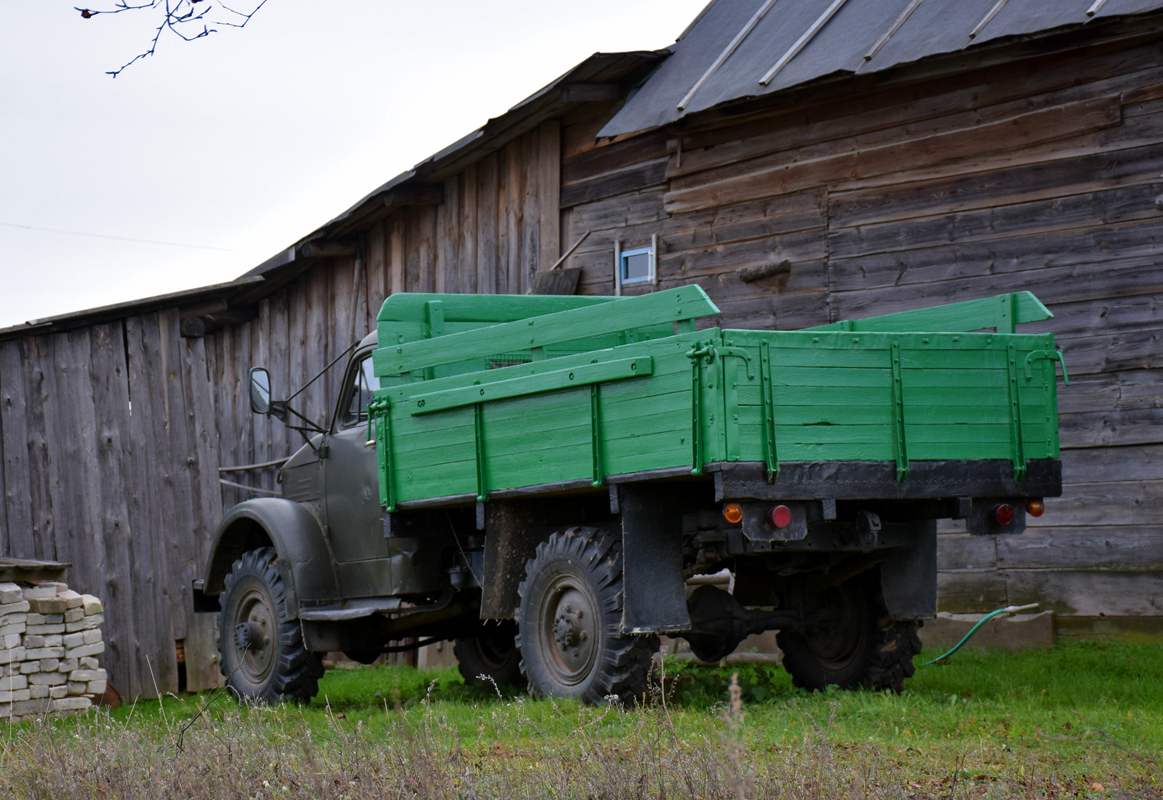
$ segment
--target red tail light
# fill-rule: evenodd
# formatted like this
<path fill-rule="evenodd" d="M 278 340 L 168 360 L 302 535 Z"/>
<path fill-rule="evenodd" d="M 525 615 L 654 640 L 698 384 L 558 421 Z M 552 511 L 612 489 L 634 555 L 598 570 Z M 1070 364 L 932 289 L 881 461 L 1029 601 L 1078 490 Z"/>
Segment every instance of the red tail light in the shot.
<path fill-rule="evenodd" d="M 1009 504 L 1000 504 L 994 510 L 993 516 L 996 524 L 1002 527 L 1006 527 L 1013 522 L 1015 515 L 1013 507 Z"/>
<path fill-rule="evenodd" d="M 791 523 L 791 511 L 789 507 L 781 504 L 774 507 L 770 510 L 769 515 L 770 522 L 775 528 L 780 529 L 786 528 Z"/>

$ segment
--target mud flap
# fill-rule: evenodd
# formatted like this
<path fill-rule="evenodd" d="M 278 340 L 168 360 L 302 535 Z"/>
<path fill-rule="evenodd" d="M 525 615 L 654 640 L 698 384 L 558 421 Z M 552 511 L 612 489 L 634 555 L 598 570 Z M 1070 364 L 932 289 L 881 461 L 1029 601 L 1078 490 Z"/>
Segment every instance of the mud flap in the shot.
<path fill-rule="evenodd" d="M 484 504 L 486 533 L 480 619 L 512 619 L 519 600 L 517 588 L 525 576 L 526 562 L 535 555 L 537 545 L 547 540 L 551 532 L 582 524 L 609 525 L 611 521 L 604 495 L 579 498 L 533 498 L 518 500 L 493 500 Z"/>
<path fill-rule="evenodd" d="M 689 630 L 690 626 L 682 567 L 682 512 L 690 490 L 671 484 L 622 484 L 618 489 L 623 531 L 623 579 L 624 599 L 622 628 L 625 633 L 671 633 Z"/>
<path fill-rule="evenodd" d="M 892 548 L 880 565 L 882 590 L 885 604 L 890 616 L 896 619 L 925 619 L 935 617 L 937 600 L 936 522 L 931 520 L 915 524 L 913 542 L 907 546 Z"/>
<path fill-rule="evenodd" d="M 482 587 L 481 619 L 513 619 L 518 599 L 518 585 L 524 576 L 526 560 L 534 554 L 536 545 L 548 537 L 548 526 L 539 513 L 539 504 L 533 503 L 524 504 L 493 502 L 485 505 L 487 531 L 484 561 L 484 579 Z"/>

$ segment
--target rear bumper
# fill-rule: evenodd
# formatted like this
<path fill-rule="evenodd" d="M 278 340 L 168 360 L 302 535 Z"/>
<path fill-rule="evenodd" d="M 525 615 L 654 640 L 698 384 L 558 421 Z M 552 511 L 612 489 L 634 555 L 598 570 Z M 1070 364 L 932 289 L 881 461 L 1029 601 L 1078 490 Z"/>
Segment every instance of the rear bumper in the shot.
<path fill-rule="evenodd" d="M 822 499 L 845 500 L 912 500 L 969 497 L 1014 497 L 1035 498 L 1060 496 L 1062 484 L 1061 462 L 1057 459 L 1029 460 L 1023 480 L 1015 480 L 1012 461 L 999 459 L 974 461 L 912 461 L 907 479 L 898 482 L 895 462 L 822 462 L 782 463 L 778 473 L 769 484 L 764 464 L 757 462 L 722 462 L 707 468 L 714 473 L 716 500 L 805 500 Z"/>

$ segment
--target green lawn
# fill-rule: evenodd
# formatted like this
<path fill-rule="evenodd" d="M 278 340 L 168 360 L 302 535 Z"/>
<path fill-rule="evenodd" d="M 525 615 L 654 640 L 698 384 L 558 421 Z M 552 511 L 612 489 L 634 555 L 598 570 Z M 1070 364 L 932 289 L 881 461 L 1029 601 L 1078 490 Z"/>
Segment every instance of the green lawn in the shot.
<path fill-rule="evenodd" d="M 784 671 L 768 667 L 700 668 L 668 660 L 659 690 L 640 709 L 593 708 L 471 689 L 451 669 L 424 673 L 401 667 L 328 672 L 315 701 L 307 707 L 243 708 L 222 695 L 175 698 L 41 724 L 25 724 L 0 733 L 0 797 L 435 797 L 462 798 L 555 797 L 804 797 L 1163 797 L 1163 645 L 1084 643 L 1064 644 L 1050 653 L 959 652 L 947 665 L 920 667 L 901 695 L 831 691 L 813 694 L 794 689 Z"/>

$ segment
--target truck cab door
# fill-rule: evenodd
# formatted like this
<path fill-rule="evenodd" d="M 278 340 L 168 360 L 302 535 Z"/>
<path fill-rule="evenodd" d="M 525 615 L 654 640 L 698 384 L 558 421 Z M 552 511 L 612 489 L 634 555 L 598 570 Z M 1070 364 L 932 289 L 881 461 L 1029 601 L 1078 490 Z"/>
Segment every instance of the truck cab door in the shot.
<path fill-rule="evenodd" d="M 340 576 L 341 593 L 346 598 L 380 596 L 390 593 L 391 575 L 379 496 L 376 448 L 368 445 L 367 405 L 372 399 L 376 379 L 372 370 L 371 349 L 364 349 L 353 356 L 346 372 L 324 462 L 324 517 Z"/>

